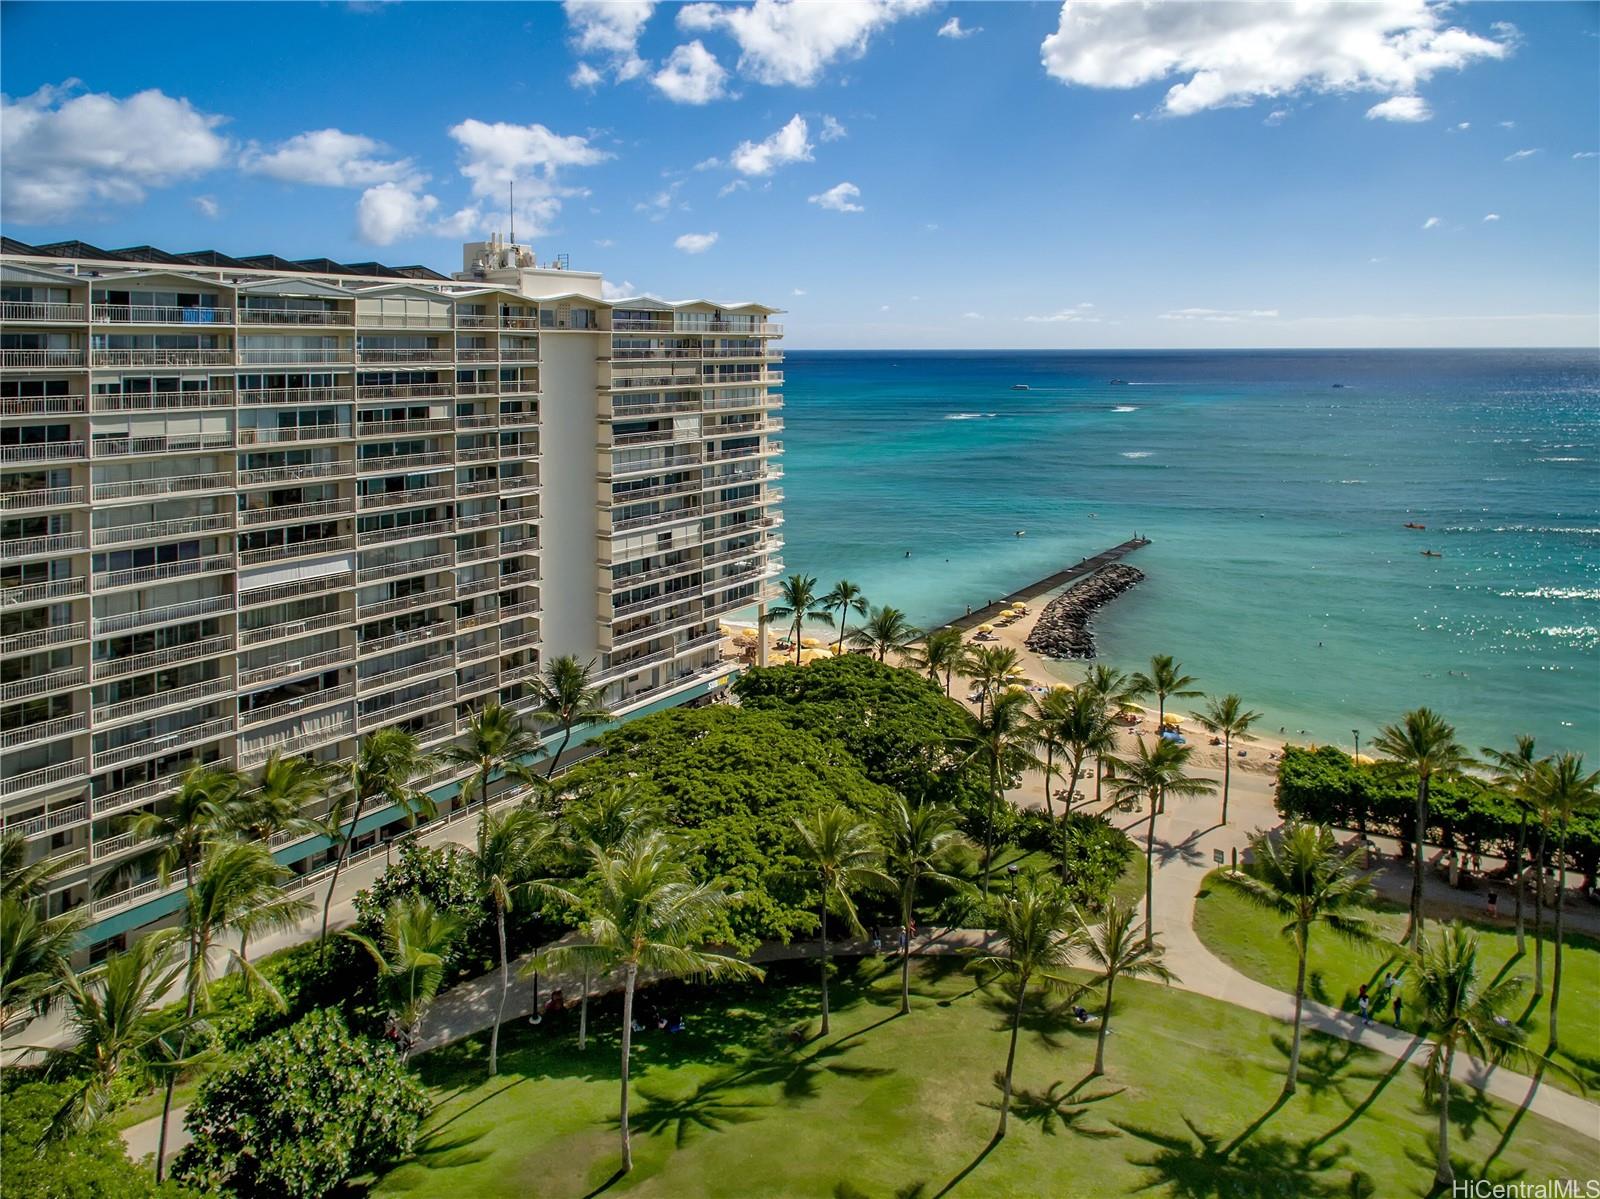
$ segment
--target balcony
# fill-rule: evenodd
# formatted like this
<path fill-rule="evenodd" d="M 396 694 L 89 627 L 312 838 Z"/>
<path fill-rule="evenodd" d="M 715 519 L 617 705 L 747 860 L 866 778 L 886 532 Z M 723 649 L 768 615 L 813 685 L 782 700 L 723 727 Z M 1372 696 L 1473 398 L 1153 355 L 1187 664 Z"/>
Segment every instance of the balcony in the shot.
<path fill-rule="evenodd" d="M 396 365 L 425 364 L 449 364 L 455 361 L 456 351 L 452 348 L 420 348 L 372 349 L 357 347 L 357 361 L 363 364 L 392 364 Z"/>
<path fill-rule="evenodd" d="M 32 839 L 81 822 L 88 819 L 88 803 L 80 802 L 67 807 L 22 820 L 5 821 L 4 832 L 19 835 L 27 839 Z"/>
<path fill-rule="evenodd" d="M 87 590 L 87 579 L 81 575 L 0 589 L 0 609 L 51 602 L 85 594 Z"/>
<path fill-rule="evenodd" d="M 192 453 L 200 451 L 233 448 L 234 436 L 229 430 L 216 432 L 169 436 L 119 437 L 98 437 L 92 443 L 93 457 L 97 458 L 169 453 Z"/>
<path fill-rule="evenodd" d="M 486 479 L 465 483 L 458 483 L 455 488 L 455 494 L 460 498 L 469 498 L 479 496 L 498 494 L 501 480 L 496 479 Z"/>
<path fill-rule="evenodd" d="M 421 557 L 408 558 L 375 566 L 361 568 L 358 572 L 358 580 L 362 585 L 391 578 L 449 570 L 455 560 L 453 554 L 445 553 Z"/>
<path fill-rule="evenodd" d="M 351 535 L 338 537 L 290 542 L 285 544 L 240 551 L 239 560 L 241 566 L 251 566 L 283 560 L 290 560 L 353 551 L 356 545 L 355 537 Z"/>
<path fill-rule="evenodd" d="M 336 347 L 292 348 L 278 347 L 243 346 L 240 350 L 240 366 L 328 366 L 349 365 L 352 360 L 352 351 L 348 346 Z"/>
<path fill-rule="evenodd" d="M 11 729 L 0 734 L 0 750 L 10 750 L 78 733 L 86 730 L 88 726 L 88 717 L 86 713 L 78 712 L 64 716 Z"/>
<path fill-rule="evenodd" d="M 425 382 L 400 384 L 358 384 L 356 388 L 356 399 L 363 400 L 398 398 L 449 398 L 457 395 L 458 385 L 452 382 Z"/>
<path fill-rule="evenodd" d="M 424 504 L 436 501 L 447 500 L 454 494 L 451 486 L 433 486 L 366 494 L 358 497 L 358 505 L 363 512 Z"/>
<path fill-rule="evenodd" d="M 614 459 L 608 464 L 602 464 L 600 472 L 603 477 L 620 477 L 659 474 L 692 469 L 702 465 L 699 452 L 633 461 L 618 462 Z"/>
<path fill-rule="evenodd" d="M 277 389 L 242 389 L 239 393 L 239 403 L 247 405 L 258 405 L 329 404 L 348 403 L 352 401 L 352 390 L 348 387 L 304 387 Z"/>
<path fill-rule="evenodd" d="M 85 364 L 85 351 L 80 348 L 64 348 L 60 349 L 0 349 L 0 367 L 12 369 L 35 370 L 49 370 L 82 368 Z"/>
<path fill-rule="evenodd" d="M 408 524 L 385 529 L 363 530 L 357 534 L 363 546 L 385 545 L 404 541 L 431 538 L 454 532 L 456 527 L 455 522 L 450 520 L 439 520 L 416 524 Z"/>
<path fill-rule="evenodd" d="M 86 773 L 86 762 L 82 759 L 78 759 L 0 780 L 0 796 L 14 796 L 73 781 Z"/>
<path fill-rule="evenodd" d="M 611 384 L 611 391 L 624 390 L 662 388 L 684 388 L 693 389 L 701 386 L 699 372 L 690 371 L 682 374 L 636 374 L 619 372 L 614 375 Z"/>
<path fill-rule="evenodd" d="M 384 637 L 362 642 L 356 647 L 359 657 L 365 658 L 454 636 L 456 631 L 456 623 L 452 617 Z"/>
<path fill-rule="evenodd" d="M 87 545 L 87 535 L 82 532 L 69 532 L 11 540 L 0 542 L 0 557 L 11 560 L 43 556 L 57 556 L 83 550 Z"/>
<path fill-rule="evenodd" d="M 238 313 L 240 325 L 299 326 L 349 326 L 353 324 L 353 313 L 346 311 L 314 311 L 242 307 Z"/>
<path fill-rule="evenodd" d="M 263 683 L 318 671 L 352 661 L 355 657 L 355 646 L 343 646 L 313 654 L 279 661 L 248 669 L 239 669 L 238 684 L 240 688 L 253 687 Z"/>
<path fill-rule="evenodd" d="M 314 441 L 347 440 L 352 436 L 352 425 L 330 422 L 311 425 L 301 425 L 281 428 L 261 427 L 245 427 L 237 430 L 237 442 L 239 446 L 290 444 Z"/>
<path fill-rule="evenodd" d="M 93 757 L 93 770 L 99 771 L 133 760 L 159 755 L 178 749 L 196 747 L 209 740 L 232 735 L 234 728 L 234 718 L 226 717 L 166 734 L 137 741 L 95 753 Z"/>
<path fill-rule="evenodd" d="M 455 455 L 441 451 L 430 451 L 410 454 L 360 457 L 356 459 L 358 472 L 364 475 L 410 472 L 420 468 L 453 466 L 459 460 Z"/>
<path fill-rule="evenodd" d="M 44 303 L 8 301 L 0 303 L 0 322 L 9 323 L 83 322 L 86 318 L 86 306 L 81 303 Z"/>
<path fill-rule="evenodd" d="M 346 701 L 355 695 L 354 683 L 344 683 L 333 687 L 320 690 L 254 709 L 240 711 L 240 726 L 246 728 L 255 727 L 281 719 Z"/>
<path fill-rule="evenodd" d="M 202 409 L 234 406 L 236 393 L 230 390 L 168 390 L 127 393 L 95 393 L 90 397 L 92 412 L 103 413 Z"/>
<path fill-rule="evenodd" d="M 165 775 L 118 790 L 94 797 L 92 801 L 93 815 L 98 818 L 161 798 L 177 789 L 187 768 L 181 768 Z M 211 764 L 221 768 L 227 768 L 232 762 L 224 758 Z"/>
<path fill-rule="evenodd" d="M 663 527 L 686 520 L 698 520 L 704 511 L 698 507 L 686 507 L 611 521 L 609 531 L 611 535 L 643 528 Z M 607 531 L 602 529 L 603 535 Z"/>
<path fill-rule="evenodd" d="M 202 599 L 152 608 L 95 619 L 93 623 L 94 636 L 101 637 L 160 624 L 178 623 L 214 613 L 232 611 L 234 603 L 233 595 L 220 595 Z"/>
<path fill-rule="evenodd" d="M 93 309 L 93 320 L 97 323 L 212 325 L 232 324 L 233 312 L 232 308 L 203 306 L 185 307 L 169 306 L 94 304 Z"/>
<path fill-rule="evenodd" d="M 506 426 L 525 426 L 539 423 L 539 415 L 537 411 L 502 411 L 499 415 L 499 424 Z"/>
<path fill-rule="evenodd" d="M 596 682 L 607 682 L 617 680 L 653 664 L 669 660 L 675 655 L 675 650 L 670 648 L 651 652 L 619 662 L 613 662 L 595 676 Z"/>
<path fill-rule="evenodd" d="M 83 620 L 71 623 L 30 630 L 0 639 L 0 653 L 7 656 L 28 652 L 53 645 L 88 640 L 88 623 Z"/>
<path fill-rule="evenodd" d="M 240 647 L 254 646 L 274 641 L 287 639 L 330 628 L 348 626 L 354 618 L 349 611 L 342 609 L 297 620 L 278 623 L 240 631 L 238 636 Z"/>
<path fill-rule="evenodd" d="M 384 616 L 406 611 L 424 609 L 452 602 L 454 591 L 450 588 L 436 588 L 430 590 L 361 605 L 357 609 L 358 619 L 364 623 Z"/>
<path fill-rule="evenodd" d="M 190 662 L 233 652 L 234 642 L 232 636 L 220 636 L 194 641 L 128 657 L 96 660 L 92 665 L 92 678 L 96 682 L 147 672 L 176 664 Z"/>
<path fill-rule="evenodd" d="M 359 693 L 367 695 L 387 689 L 395 689 L 414 682 L 419 683 L 440 675 L 453 673 L 455 658 L 452 647 L 446 647 L 444 652 L 435 654 L 407 666 L 374 675 L 359 677 L 356 686 Z"/>
<path fill-rule="evenodd" d="M 336 499 L 293 504 L 260 507 L 243 510 L 237 515 L 240 525 L 250 527 L 272 524 L 302 521 L 331 516 L 347 515 L 354 512 L 354 500 L 349 498 Z"/>
<path fill-rule="evenodd" d="M 170 349 L 141 348 L 137 349 L 96 349 L 92 351 L 92 365 L 96 367 L 115 368 L 150 366 L 185 367 L 232 365 L 234 361 L 233 349 L 212 348 Z"/>
<path fill-rule="evenodd" d="M 162 478 L 129 480 L 111 483 L 98 483 L 93 485 L 93 497 L 96 501 L 139 498 L 211 490 L 232 490 L 234 486 L 234 475 L 224 472 L 217 472 Z"/>
<path fill-rule="evenodd" d="M 609 416 L 613 419 L 657 418 L 677 414 L 690 414 L 700 412 L 702 406 L 700 400 L 676 401 L 653 403 L 612 403 Z"/>
<path fill-rule="evenodd" d="M 448 433 L 453 431 L 453 421 L 448 418 L 424 418 L 420 419 L 386 420 L 361 420 L 356 423 L 356 437 L 368 437 L 391 436 L 398 434 L 429 433 Z"/>
<path fill-rule="evenodd" d="M 352 476 L 355 471 L 354 461 L 333 461 L 241 470 L 238 474 L 238 487 L 268 484 L 289 483 Z"/>
<path fill-rule="evenodd" d="M 248 770 L 261 765 L 275 752 L 284 755 L 294 755 L 329 744 L 352 734 L 353 720 L 348 710 L 324 713 L 314 729 L 285 738 L 263 741 L 240 750 L 239 759 L 241 768 Z"/>
<path fill-rule="evenodd" d="M 87 410 L 87 398 L 83 395 L 51 395 L 40 396 L 0 397 L 0 417 L 72 415 L 81 414 Z"/>
<path fill-rule="evenodd" d="M 93 575 L 94 588 L 97 592 L 193 576 L 231 572 L 234 568 L 233 558 L 220 556 L 179 561 Z"/>
<path fill-rule="evenodd" d="M 96 548 L 111 545 L 167 539 L 203 533 L 227 531 L 233 527 L 233 514 L 228 511 L 207 516 L 183 518 L 93 529 L 92 542 Z"/>
<path fill-rule="evenodd" d="M 384 706 L 368 708 L 364 707 L 359 716 L 359 726 L 362 731 L 368 731 L 429 710 L 454 704 L 455 691 L 453 686 L 446 685 L 419 696 L 393 701 Z"/>
<path fill-rule="evenodd" d="M 146 695 L 98 707 L 92 711 L 96 728 L 101 728 L 135 718 L 146 718 L 161 712 L 199 706 L 205 702 L 233 692 L 234 686 L 231 677 L 224 676 L 187 687 L 169 690 L 158 690 Z"/>
<path fill-rule="evenodd" d="M 0 464 L 27 464 L 79 460 L 87 456 L 85 443 L 81 441 L 61 441 L 25 444 L 0 445 Z"/>

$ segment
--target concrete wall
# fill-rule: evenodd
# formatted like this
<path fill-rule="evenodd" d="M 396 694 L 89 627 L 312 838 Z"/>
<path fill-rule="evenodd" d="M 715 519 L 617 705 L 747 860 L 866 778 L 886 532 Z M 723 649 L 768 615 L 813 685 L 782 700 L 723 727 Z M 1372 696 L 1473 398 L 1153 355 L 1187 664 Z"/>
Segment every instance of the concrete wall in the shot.
<path fill-rule="evenodd" d="M 602 334 L 547 331 L 541 334 L 541 561 L 541 628 L 544 662 L 569 653 L 586 662 L 598 655 L 596 569 L 598 528 L 597 437 L 598 430 L 596 365 Z"/>

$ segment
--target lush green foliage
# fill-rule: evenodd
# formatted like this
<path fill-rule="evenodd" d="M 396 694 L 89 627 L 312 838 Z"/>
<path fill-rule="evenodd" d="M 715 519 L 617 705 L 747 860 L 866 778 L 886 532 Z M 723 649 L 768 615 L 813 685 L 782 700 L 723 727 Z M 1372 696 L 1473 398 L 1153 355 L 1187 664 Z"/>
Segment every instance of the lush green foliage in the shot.
<path fill-rule="evenodd" d="M 815 928 L 815 886 L 798 853 L 800 836 L 794 821 L 838 802 L 866 815 L 881 808 L 889 792 L 871 782 L 844 749 L 792 726 L 774 713 L 723 707 L 665 711 L 604 734 L 605 755 L 563 780 L 577 797 L 569 805 L 581 809 L 590 795 L 622 782 L 632 782 L 641 801 L 659 809 L 667 827 L 679 832 L 686 864 L 696 879 L 717 882 L 740 896 L 737 905 L 718 915 L 709 929 L 710 939 L 749 949 L 764 939 L 787 939 Z"/>
<path fill-rule="evenodd" d="M 157 1184 L 149 1170 L 130 1161 L 116 1132 L 104 1123 L 59 1140 L 41 1141 L 53 1117 L 75 1088 L 69 1083 L 28 1082 L 8 1089 L 0 1105 L 0 1160 L 3 1164 L 3 1193 L 6 1199 L 176 1199 L 194 1194 L 176 1182 Z"/>
<path fill-rule="evenodd" d="M 430 1104 L 424 1091 L 388 1044 L 351 1034 L 335 1013 L 321 1010 L 256 1045 L 234 1063 L 206 1081 L 185 1120 L 194 1141 L 180 1153 L 173 1174 L 210 1192 L 274 1199 L 316 1199 L 351 1176 L 387 1163 L 407 1153 Z"/>
<path fill-rule="evenodd" d="M 1066 822 L 1067 871 L 1066 890 L 1069 900 L 1080 908 L 1097 911 L 1103 906 L 1113 887 L 1137 852 L 1137 848 L 1129 836 L 1101 815 L 1078 812 L 1052 820 L 1039 810 L 1027 810 L 1016 817 L 1015 842 L 1024 849 L 1053 856 L 1060 854 L 1063 842 L 1062 823 Z"/>
<path fill-rule="evenodd" d="M 494 928 L 487 905 L 483 902 L 481 881 L 470 852 L 457 845 L 428 846 L 411 838 L 401 843 L 395 860 L 371 886 L 358 892 L 354 900 L 357 916 L 356 931 L 370 938 L 381 938 L 386 914 L 395 900 L 427 899 L 438 912 L 454 917 L 461 927 L 448 960 L 447 971 L 466 964 L 476 973 L 489 968 L 497 959 Z"/>

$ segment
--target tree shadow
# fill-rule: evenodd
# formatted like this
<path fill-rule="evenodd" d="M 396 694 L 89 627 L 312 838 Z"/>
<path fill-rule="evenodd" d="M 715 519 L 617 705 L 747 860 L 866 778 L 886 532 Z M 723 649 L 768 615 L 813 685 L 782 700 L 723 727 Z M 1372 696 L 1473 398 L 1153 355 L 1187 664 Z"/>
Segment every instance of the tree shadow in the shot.
<path fill-rule="evenodd" d="M 1205 855 L 1198 843 L 1202 834 L 1194 831 L 1179 842 L 1174 842 L 1158 837 L 1154 840 L 1154 857 L 1162 868 L 1180 860 L 1188 865 L 1203 865 L 1206 859 Z"/>
<path fill-rule="evenodd" d="M 1514 1185 L 1526 1177 L 1527 1171 L 1521 1168 L 1501 1167 L 1492 1170 L 1487 1162 L 1481 1167 L 1469 1159 L 1452 1152 L 1450 1159 L 1457 1181 L 1469 1179 L 1487 1184 L 1483 1189 L 1483 1194 L 1515 1194 Z M 1424 1194 L 1431 1199 L 1444 1199 L 1452 1194 L 1452 1187 L 1439 1185 L 1434 1177 L 1437 1167 L 1438 1138 L 1436 1133 L 1427 1133 L 1423 1139 L 1423 1148 L 1410 1147 L 1405 1150 L 1405 1157 L 1417 1166 L 1420 1177 L 1428 1179 L 1428 1187 Z M 1507 1188 L 1501 1190 L 1490 1187 Z"/>
<path fill-rule="evenodd" d="M 1093 1139 L 1113 1139 L 1123 1134 L 1115 1128 L 1089 1125 L 1086 1121 L 1092 1114 L 1091 1106 L 1120 1095 L 1126 1088 L 1121 1087 L 1092 1093 L 1079 1093 L 1091 1079 L 1087 1076 L 1070 1086 L 1063 1080 L 1057 1080 L 1043 1090 L 1014 1089 L 1011 1112 L 1018 1119 L 1027 1123 L 1037 1123 L 1045 1134 L 1053 1136 L 1060 1132 L 1068 1132 Z M 985 1105 L 998 1111 L 1000 1100 L 985 1101 Z M 1003 1089 L 1003 1075 L 997 1074 L 995 1086 Z"/>
<path fill-rule="evenodd" d="M 749 1123 L 758 1118 L 761 1110 L 772 1107 L 771 1102 L 727 1097 L 735 1075 L 729 1073 L 703 1080 L 686 1094 L 674 1093 L 664 1080 L 646 1079 L 636 1084 L 635 1090 L 644 1102 L 644 1107 L 630 1115 L 630 1126 L 633 1131 L 656 1136 L 672 1131 L 674 1148 L 683 1149 L 696 1130 L 712 1133 L 721 1132 L 731 1126 Z"/>
<path fill-rule="evenodd" d="M 1001 1138 L 997 1135 L 990 1138 L 981 1151 L 965 1166 L 956 1174 L 935 1194 L 934 1199 L 942 1199 L 951 1192 L 962 1182 L 977 1169 L 1000 1142 Z"/>
<path fill-rule="evenodd" d="M 1311 1144 L 1320 1145 L 1334 1138 L 1361 1118 L 1387 1087 L 1404 1069 L 1417 1049 L 1425 1042 L 1419 1035 L 1413 1039 L 1404 1052 L 1381 1076 L 1371 1091 L 1358 1103 L 1352 1106 L 1347 1116 L 1339 1123 L 1320 1136 L 1312 1140 Z M 1352 1077 L 1371 1077 L 1369 1072 L 1353 1072 Z M 1342 1090 L 1339 1097 L 1344 1098 Z"/>
<path fill-rule="evenodd" d="M 1484 1170 L 1488 1169 L 1496 1162 L 1511 1140 L 1517 1128 L 1528 1111 L 1541 1085 L 1547 1065 L 1541 1060 L 1532 1075 L 1529 1088 L 1524 1098 L 1510 1117 L 1497 1142 L 1484 1162 Z"/>
<path fill-rule="evenodd" d="M 1142 1159 L 1129 1159 L 1132 1164 L 1151 1173 L 1139 1189 L 1189 1199 L 1275 1199 L 1292 1195 L 1299 1199 L 1334 1199 L 1342 1194 L 1375 1192 L 1357 1189 L 1371 1184 L 1356 1170 L 1344 1181 L 1327 1177 L 1348 1155 L 1344 1148 L 1321 1150 L 1314 1144 L 1276 1136 L 1256 1137 L 1254 1133 L 1276 1107 L 1272 1108 L 1226 1146 L 1220 1146 L 1221 1138 L 1205 1132 L 1184 1116 L 1190 1138 L 1116 1121 L 1117 1127 L 1154 1147 L 1152 1154 Z"/>
<path fill-rule="evenodd" d="M 1353 1042 L 1312 1034 L 1303 1038 L 1296 1080 L 1296 1087 L 1308 1095 L 1313 1106 L 1331 1093 L 1349 1107 L 1355 1105 L 1345 1092 L 1351 1082 L 1378 1079 L 1379 1073 L 1361 1066 L 1363 1055 L 1360 1046 Z M 1292 1040 L 1286 1035 L 1274 1032 L 1270 1039 L 1275 1050 L 1287 1060 L 1292 1050 Z"/>
<path fill-rule="evenodd" d="M 428 1170 L 439 1170 L 474 1164 L 486 1160 L 491 1154 L 491 1150 L 469 1148 L 482 1139 L 483 1131 L 460 1134 L 449 1138 L 440 1138 L 432 1133 L 419 1142 L 410 1160 Z"/>
<path fill-rule="evenodd" d="M 510 1080 L 506 1084 L 484 1094 L 469 1104 L 450 1114 L 448 1118 L 428 1130 L 428 1136 L 436 1135 L 475 1109 L 497 1098 L 525 1082 L 526 1078 L 518 1077 Z M 446 1099 L 435 1106 L 435 1110 L 445 1105 L 450 1099 Z M 459 1089 L 450 1098 L 454 1098 L 463 1092 Z"/>
<path fill-rule="evenodd" d="M 832 1193 L 834 1199 L 874 1199 L 870 1194 L 850 1180 L 842 1180 L 835 1184 Z M 929 1185 L 926 1181 L 920 1180 L 896 1189 L 891 1195 L 891 1199 L 925 1199 Z"/>

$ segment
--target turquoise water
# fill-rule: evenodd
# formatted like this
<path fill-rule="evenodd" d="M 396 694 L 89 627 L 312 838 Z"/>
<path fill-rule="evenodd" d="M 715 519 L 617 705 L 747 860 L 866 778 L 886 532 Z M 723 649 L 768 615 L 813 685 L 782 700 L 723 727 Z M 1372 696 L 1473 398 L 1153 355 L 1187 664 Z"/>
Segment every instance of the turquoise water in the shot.
<path fill-rule="evenodd" d="M 873 601 L 900 606 L 920 625 L 935 625 L 1139 532 L 1154 542 L 1130 558 L 1149 578 L 1102 612 L 1096 624 L 1101 658 L 1130 669 L 1157 652 L 1173 653 L 1208 692 L 1236 691 L 1267 715 L 1262 728 L 1347 743 L 1421 703 L 1444 712 L 1472 747 L 1532 731 L 1546 749 L 1573 748 L 1600 755 L 1600 358 L 1593 351 L 1372 352 L 1261 353 L 789 353 L 786 365 L 786 569 L 859 582 Z"/>

